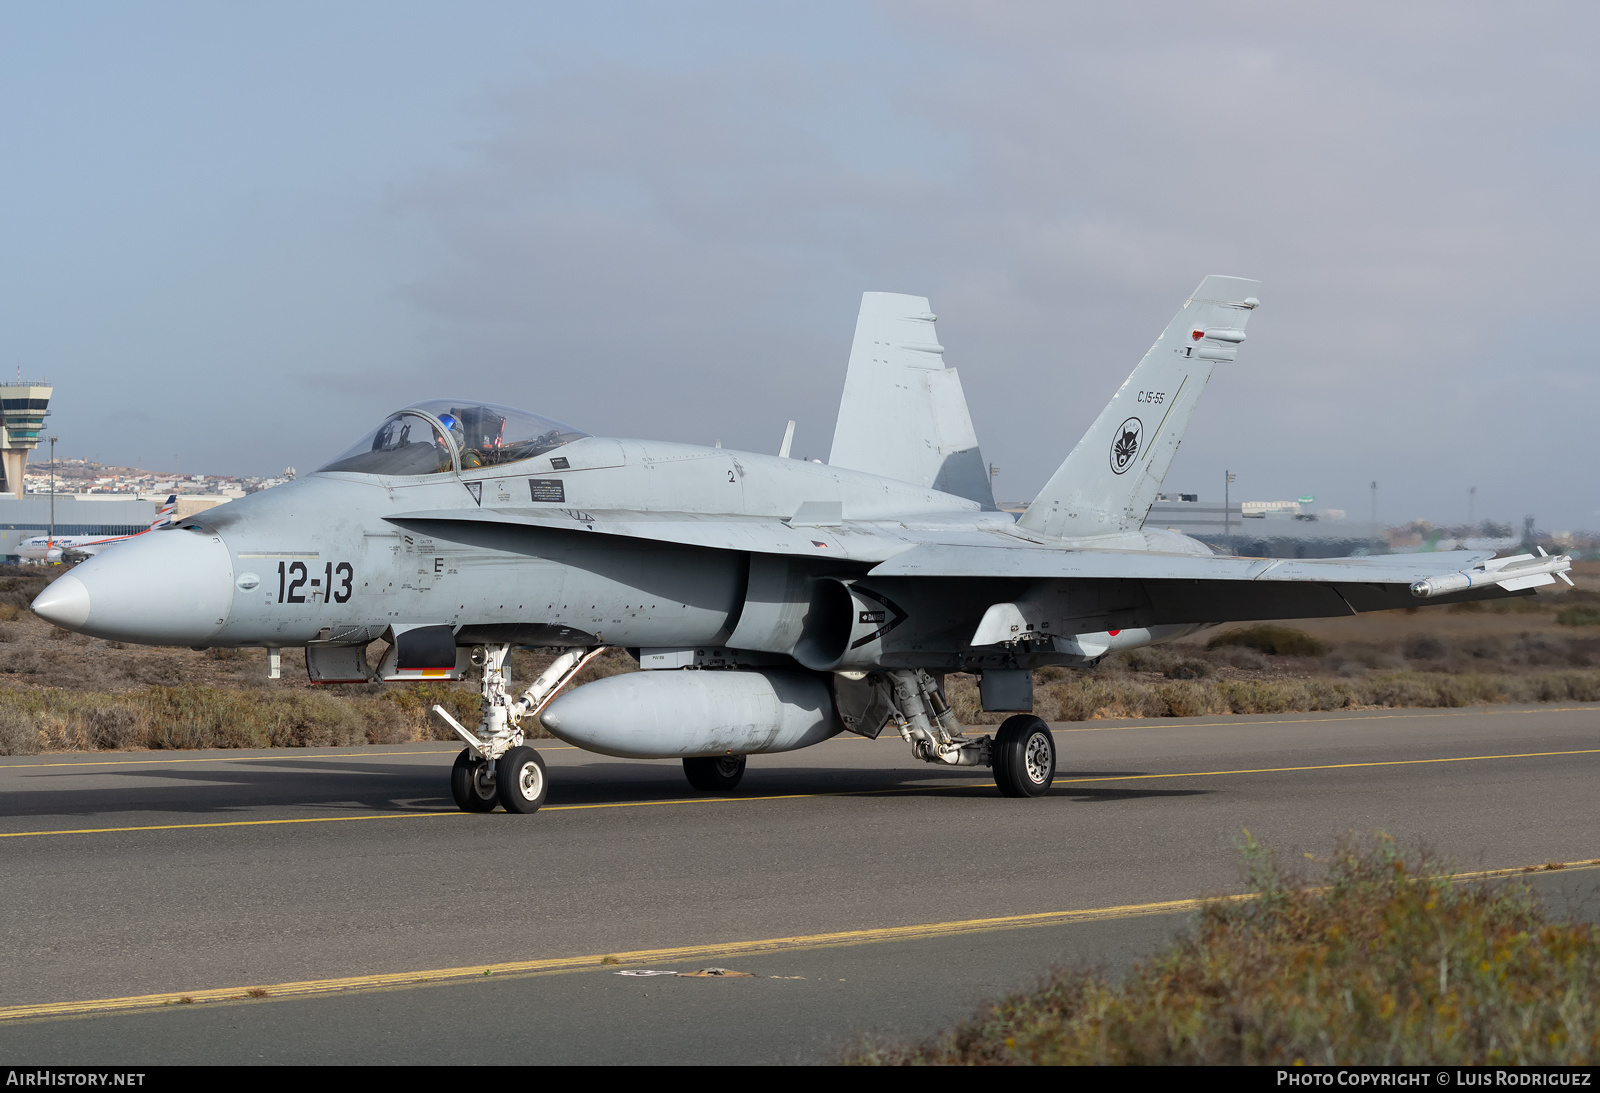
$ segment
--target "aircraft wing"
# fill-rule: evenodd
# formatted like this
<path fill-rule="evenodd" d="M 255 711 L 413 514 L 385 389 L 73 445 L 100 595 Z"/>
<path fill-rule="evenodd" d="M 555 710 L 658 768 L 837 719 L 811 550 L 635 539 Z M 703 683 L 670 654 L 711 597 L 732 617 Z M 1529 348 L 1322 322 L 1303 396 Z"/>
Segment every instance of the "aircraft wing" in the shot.
<path fill-rule="evenodd" d="M 1137 618 L 1165 623 L 1195 623 L 1235 619 L 1318 617 L 1518 594 L 1566 575 L 1571 558 L 1528 555 L 1496 559 L 1487 552 L 1464 551 L 1331 559 L 1271 559 L 1129 551 L 1064 549 L 1044 546 L 989 546 L 925 544 L 899 554 L 870 570 L 869 578 L 1003 578 L 1081 582 L 1055 613 L 1076 615 L 1085 630 L 1090 620 L 1105 614 L 1108 627 L 1134 625 L 1101 604 L 1143 605 Z M 996 604 L 972 641 L 976 645 L 991 643 L 1018 618 L 1027 619 L 1035 595 L 1014 603 Z"/>
<path fill-rule="evenodd" d="M 1565 577 L 1570 558 L 1524 556 L 1496 559 L 1486 550 L 1323 559 L 1271 559 L 1129 550 L 1081 549 L 1029 542 L 989 528 L 918 526 L 914 530 L 892 522 L 805 522 L 771 517 L 622 510 L 480 508 L 413 511 L 387 517 L 400 525 L 441 523 L 545 529 L 765 554 L 827 558 L 872 565 L 869 576 L 907 578 L 991 578 L 1149 582 L 1175 596 L 1183 586 L 1191 597 L 1206 589 L 1218 597 L 1239 596 L 1244 585 L 1254 586 L 1259 596 L 1286 596 L 1284 585 L 1317 586 L 1342 598 L 1353 611 L 1403 606 L 1495 585 L 1490 594 L 1521 591 Z"/>
<path fill-rule="evenodd" d="M 1458 571 L 1493 557 L 1491 552 L 1464 551 L 1329 559 L 1285 559 L 1087 549 L 1065 549 L 1056 546 L 924 544 L 898 554 L 873 568 L 871 576 L 940 577 L 997 577 L 1107 579 L 1265 581 L 1321 581 L 1367 583 L 1411 583 L 1427 577 Z"/>

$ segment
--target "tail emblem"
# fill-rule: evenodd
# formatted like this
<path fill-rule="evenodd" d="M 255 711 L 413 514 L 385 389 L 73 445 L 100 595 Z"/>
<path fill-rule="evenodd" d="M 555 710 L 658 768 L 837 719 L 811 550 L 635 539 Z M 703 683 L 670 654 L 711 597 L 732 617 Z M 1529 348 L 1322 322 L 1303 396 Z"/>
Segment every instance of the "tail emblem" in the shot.
<path fill-rule="evenodd" d="M 1133 464 L 1140 450 L 1143 428 L 1142 423 L 1138 417 L 1130 417 L 1120 425 L 1110 450 L 1110 465 L 1114 474 L 1122 475 Z"/>

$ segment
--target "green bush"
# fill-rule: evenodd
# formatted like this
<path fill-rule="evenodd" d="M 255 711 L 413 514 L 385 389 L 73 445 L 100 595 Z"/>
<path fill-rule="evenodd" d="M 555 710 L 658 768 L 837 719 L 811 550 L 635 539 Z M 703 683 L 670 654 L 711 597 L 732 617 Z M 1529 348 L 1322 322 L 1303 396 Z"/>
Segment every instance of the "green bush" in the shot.
<path fill-rule="evenodd" d="M 1574 626 L 1600 626 L 1600 607 L 1589 605 L 1575 605 L 1562 609 L 1556 616 L 1556 622 L 1563 625 Z"/>
<path fill-rule="evenodd" d="M 1551 921 L 1523 883 L 1456 883 L 1445 868 L 1423 856 L 1402 858 L 1385 836 L 1368 849 L 1340 846 L 1321 885 L 1311 886 L 1247 842 L 1254 897 L 1206 903 L 1194 928 L 1118 985 L 1098 973 L 1058 972 L 1039 990 L 1008 997 L 955 1030 L 921 1046 L 870 1045 L 852 1061 L 865 1064 L 1590 1065 L 1600 1053 L 1600 934 L 1589 924 Z"/>
<path fill-rule="evenodd" d="M 1290 656 L 1321 656 L 1329 650 L 1325 643 L 1301 631 L 1288 627 L 1269 624 L 1259 625 L 1229 631 L 1214 638 L 1207 645 L 1208 650 L 1229 646 L 1240 646 L 1253 649 L 1267 655 Z"/>

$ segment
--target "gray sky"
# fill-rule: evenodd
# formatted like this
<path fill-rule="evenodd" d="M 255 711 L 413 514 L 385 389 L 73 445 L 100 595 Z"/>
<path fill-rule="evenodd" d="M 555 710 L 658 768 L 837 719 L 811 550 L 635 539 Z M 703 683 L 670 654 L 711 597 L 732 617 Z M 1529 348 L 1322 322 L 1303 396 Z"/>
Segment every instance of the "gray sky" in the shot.
<path fill-rule="evenodd" d="M 1229 467 L 1244 499 L 1316 498 L 1365 519 L 1370 479 L 1379 480 L 1382 519 L 1465 520 L 1467 487 L 1478 485 L 1477 515 L 1600 528 L 1593 419 L 1600 378 L 1586 331 L 1597 295 L 1600 10 L 1589 4 L 963 3 L 169 3 L 0 6 L 0 372 L 51 378 L 63 453 L 179 470 L 254 473 L 316 466 L 396 405 L 456 393 L 528 407 L 592 432 L 776 450 L 786 418 L 799 419 L 795 453 L 826 457 L 860 291 L 929 295 L 1004 499 L 1032 497 L 1202 275 L 1223 272 L 1266 282 L 1239 362 L 1219 368 L 1166 485 L 1214 498 Z"/>

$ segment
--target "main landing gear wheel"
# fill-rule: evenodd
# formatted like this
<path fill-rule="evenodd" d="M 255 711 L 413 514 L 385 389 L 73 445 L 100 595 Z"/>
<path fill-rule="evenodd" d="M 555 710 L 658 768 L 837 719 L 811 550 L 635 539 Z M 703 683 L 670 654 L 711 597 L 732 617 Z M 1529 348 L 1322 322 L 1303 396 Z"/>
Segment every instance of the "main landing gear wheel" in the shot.
<path fill-rule="evenodd" d="M 1007 719 L 999 728 L 992 747 L 992 764 L 997 786 L 1002 794 L 1009 797 L 1036 797 L 1046 792 L 1054 779 L 1056 759 L 1053 737 L 1046 723 L 1035 715 L 1020 714 Z"/>
<path fill-rule="evenodd" d="M 496 777 L 498 799 L 507 812 L 525 814 L 537 811 L 544 802 L 548 789 L 548 781 L 543 761 L 536 750 L 525 746 L 516 746 L 507 750 L 497 762 Z"/>
<path fill-rule="evenodd" d="M 450 779 L 452 795 L 459 808 L 464 811 L 485 813 L 493 811 L 497 802 L 495 769 L 491 763 L 473 758 L 470 749 L 464 749 L 457 758 L 453 766 Z"/>
<path fill-rule="evenodd" d="M 704 791 L 729 791 L 736 787 L 744 774 L 746 763 L 746 756 L 721 756 L 717 757 L 696 757 L 683 759 L 684 772 L 692 788 Z"/>

